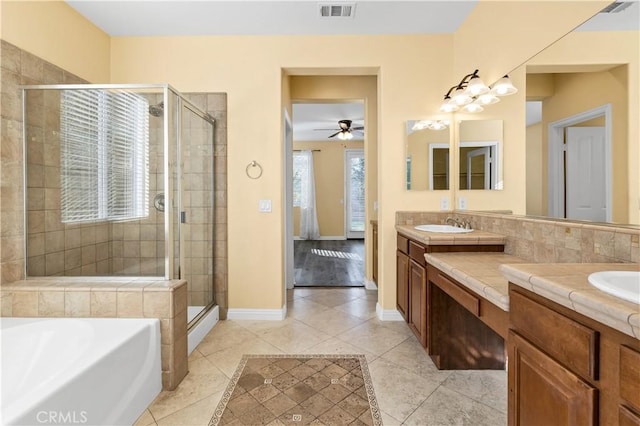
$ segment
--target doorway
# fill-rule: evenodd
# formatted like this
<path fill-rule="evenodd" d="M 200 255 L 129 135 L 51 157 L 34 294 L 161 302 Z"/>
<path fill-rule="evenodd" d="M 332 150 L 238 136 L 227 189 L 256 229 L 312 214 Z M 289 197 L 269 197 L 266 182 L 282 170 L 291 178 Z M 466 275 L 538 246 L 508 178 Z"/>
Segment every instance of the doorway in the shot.
<path fill-rule="evenodd" d="M 611 104 L 608 104 L 550 123 L 548 128 L 549 144 L 549 214 L 554 217 L 595 221 L 612 221 L 612 213 Z"/>
<path fill-rule="evenodd" d="M 291 202 L 293 231 L 293 269 L 294 287 L 363 287 L 365 282 L 365 233 L 366 229 L 364 123 L 364 101 L 331 101 L 324 102 L 294 101 L 292 108 L 293 139 L 291 153 L 292 196 Z"/>

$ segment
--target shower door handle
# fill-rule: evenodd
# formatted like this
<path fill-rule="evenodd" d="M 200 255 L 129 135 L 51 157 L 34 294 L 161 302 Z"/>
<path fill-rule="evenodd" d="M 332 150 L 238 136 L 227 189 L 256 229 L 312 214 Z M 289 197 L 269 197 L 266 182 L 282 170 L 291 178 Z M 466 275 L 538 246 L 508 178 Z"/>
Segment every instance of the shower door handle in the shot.
<path fill-rule="evenodd" d="M 180 212 L 180 223 L 186 223 L 186 213 L 187 212 L 184 211 Z"/>

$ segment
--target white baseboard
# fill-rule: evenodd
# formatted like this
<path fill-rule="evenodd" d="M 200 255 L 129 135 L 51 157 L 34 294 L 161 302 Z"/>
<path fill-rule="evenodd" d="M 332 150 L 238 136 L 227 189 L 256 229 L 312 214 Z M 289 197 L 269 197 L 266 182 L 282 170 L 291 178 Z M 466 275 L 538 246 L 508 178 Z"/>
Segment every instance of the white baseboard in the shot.
<path fill-rule="evenodd" d="M 347 239 L 344 235 L 342 236 L 321 236 L 316 240 L 345 240 Z M 298 236 L 294 236 L 294 240 L 303 240 Z"/>
<path fill-rule="evenodd" d="M 263 321 L 274 320 L 274 321 L 286 319 L 286 306 L 280 309 L 253 309 L 233 308 L 229 308 L 227 312 L 227 319 L 232 320 L 256 320 Z"/>
<path fill-rule="evenodd" d="M 379 303 L 376 303 L 376 314 L 378 318 L 382 321 L 404 321 L 404 319 L 400 313 L 396 309 L 386 310 L 382 309 Z"/>
<path fill-rule="evenodd" d="M 378 288 L 376 283 L 372 281 L 364 279 L 364 285 L 366 290 L 377 290 Z"/>

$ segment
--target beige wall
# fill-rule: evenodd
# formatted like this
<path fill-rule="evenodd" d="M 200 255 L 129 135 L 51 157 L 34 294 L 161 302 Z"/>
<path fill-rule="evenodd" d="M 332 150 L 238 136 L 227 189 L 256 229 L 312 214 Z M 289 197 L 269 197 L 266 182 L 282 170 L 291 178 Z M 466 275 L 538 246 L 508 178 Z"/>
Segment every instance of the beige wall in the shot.
<path fill-rule="evenodd" d="M 0 5 L 0 38 L 11 43 L 92 83 L 108 83 L 110 79 L 110 37 L 62 1 L 13 1 L 1 0 Z"/>
<path fill-rule="evenodd" d="M 625 67 L 615 67 L 608 75 L 597 73 L 589 73 L 582 76 L 590 89 L 590 94 L 572 102 L 572 108 L 565 116 L 599 106 L 607 102 L 608 94 L 599 85 L 606 81 L 617 95 L 610 101 L 616 105 L 612 109 L 615 115 L 626 108 L 626 124 L 620 125 L 625 119 L 613 119 L 615 152 L 625 151 L 622 145 L 626 145 L 626 166 L 621 164 L 613 179 L 623 179 L 620 172 L 626 168 L 627 172 L 627 196 L 614 196 L 614 220 L 636 224 L 640 224 L 640 212 L 638 202 L 640 191 L 640 124 L 637 118 L 640 114 L 640 100 L 637 95 L 640 91 L 640 39 L 638 31 L 625 31 L 623 32 L 581 32 L 571 33 L 537 56 L 528 63 L 526 67 L 535 71 L 548 66 L 565 66 L 577 72 L 583 67 L 590 69 L 595 64 L 606 64 L 627 65 L 625 73 Z M 617 216 L 615 212 L 627 208 L 626 218 Z M 566 93 L 557 86 L 559 81 L 556 77 L 555 85 L 557 93 Z M 546 192 L 546 169 L 541 172 L 545 181 L 543 188 Z M 626 78 L 627 89 L 623 94 L 621 86 Z"/>
<path fill-rule="evenodd" d="M 294 150 L 313 150 L 316 199 L 316 207 L 321 237 L 344 237 L 345 205 L 344 207 L 345 193 L 344 171 L 345 165 L 345 149 L 364 149 L 364 141 L 342 141 L 337 140 L 329 142 L 325 141 L 294 142 Z M 294 236 L 299 236 L 300 212 L 299 207 L 294 207 L 293 213 L 294 217 Z"/>
<path fill-rule="evenodd" d="M 38 4 L 2 8 L 2 37 L 94 82 L 109 80 L 114 83 L 169 82 L 181 91 L 228 92 L 228 208 L 229 306 L 233 308 L 279 308 L 283 305 L 282 278 L 283 225 L 282 198 L 283 159 L 281 121 L 283 101 L 282 72 L 322 74 L 327 73 L 368 74 L 377 76 L 377 150 L 374 155 L 367 146 L 368 170 L 377 170 L 376 196 L 368 196 L 368 208 L 377 200 L 380 204 L 377 214 L 380 241 L 379 302 L 384 309 L 395 309 L 395 212 L 399 210 L 431 210 L 438 209 L 443 192 L 404 191 L 404 122 L 411 118 L 452 118 L 437 112 L 443 93 L 463 75 L 478 67 L 488 83 L 508 72 L 549 42 L 585 19 L 591 12 L 570 16 L 569 12 L 548 17 L 547 2 L 537 2 L 533 10 L 525 2 L 503 3 L 520 8 L 507 14 L 515 19 L 495 21 L 487 27 L 485 18 L 495 11 L 492 1 L 481 1 L 468 21 L 453 35 L 279 36 L 123 37 L 105 38 L 84 21 L 70 18 L 75 12 L 59 1 L 53 6 Z M 470 191 L 467 196 L 469 209 L 510 209 L 521 213 L 525 212 L 525 149 L 524 96 L 521 92 L 486 110 L 482 117 L 505 120 L 505 191 Z M 265 171 L 261 179 L 251 180 L 245 176 L 246 165 L 253 160 L 260 162 Z M 272 198 L 274 208 L 271 214 L 257 212 L 258 199 Z M 517 87 L 524 87 L 526 73 L 523 68 L 510 74 Z M 529 23 L 545 28 L 546 34 L 533 36 Z M 571 2 L 595 10 L 602 8 L 597 2 Z M 336 46 L 349 46 L 351 55 L 336 55 Z M 638 113 L 637 98 L 630 98 L 630 114 Z M 629 132 L 630 140 L 638 141 L 637 126 Z M 457 174 L 456 158 L 451 158 L 451 175 Z M 638 158 L 636 147 L 629 150 L 630 157 Z M 629 91 L 638 94 L 637 79 Z M 637 61 L 629 72 L 638 74 Z M 261 256 L 247 254 L 248 246 Z M 62 17 L 48 12 L 55 8 Z M 637 49 L 637 40 L 629 45 Z M 455 119 L 465 119 L 461 113 Z"/>
<path fill-rule="evenodd" d="M 526 134 L 526 214 L 540 216 L 547 215 L 546 199 L 544 199 L 543 182 L 540 171 L 545 160 L 542 150 L 542 123 L 540 122 L 527 127 Z"/>
<path fill-rule="evenodd" d="M 426 101 L 428 93 L 440 92 L 450 79 L 452 35 L 412 35 L 406 36 L 320 36 L 138 37 L 112 39 L 112 82 L 169 81 L 181 91 L 225 90 L 228 94 L 229 226 L 229 305 L 234 308 L 280 308 L 284 303 L 282 295 L 282 177 L 283 163 L 281 134 L 282 68 L 299 72 L 311 69 L 316 76 L 327 69 L 365 70 L 378 74 L 378 137 L 377 168 L 367 153 L 368 169 L 378 171 L 377 200 L 382 200 L 378 214 L 380 230 L 380 304 L 389 310 L 395 306 L 395 211 L 401 209 L 425 210 L 438 207 L 440 194 L 404 192 L 404 123 L 408 117 L 429 117 L 436 111 L 440 100 Z M 245 174 L 246 165 L 255 158 L 266 170 L 259 180 L 249 180 Z M 272 198 L 274 208 L 271 214 L 258 213 L 257 204 L 260 198 Z M 335 54 L 335 45 L 348 45 L 353 53 L 345 56 Z M 264 255 L 247 256 L 247 246 Z M 406 54 L 419 51 L 424 55 Z M 435 61 L 424 61 L 425 55 Z"/>
<path fill-rule="evenodd" d="M 606 0 L 572 1 L 491 0 L 480 0 L 473 10 L 454 34 L 454 59 L 453 74 L 458 80 L 478 68 L 486 84 L 491 84 L 524 63 L 537 53 L 597 13 L 611 2 Z M 453 81 L 449 86 L 455 85 L 458 81 Z"/>

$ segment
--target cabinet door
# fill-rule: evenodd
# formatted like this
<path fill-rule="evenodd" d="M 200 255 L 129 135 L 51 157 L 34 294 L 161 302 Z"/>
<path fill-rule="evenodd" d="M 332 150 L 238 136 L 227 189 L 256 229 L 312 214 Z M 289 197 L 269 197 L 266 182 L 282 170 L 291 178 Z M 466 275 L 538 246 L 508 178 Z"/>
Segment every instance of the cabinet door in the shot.
<path fill-rule="evenodd" d="M 410 303 L 409 312 L 409 326 L 416 335 L 423 347 L 427 347 L 427 317 L 426 272 L 425 268 L 412 260 L 410 261 L 409 282 L 409 299 Z"/>
<path fill-rule="evenodd" d="M 597 424 L 597 389 L 583 380 L 514 332 L 510 330 L 508 342 L 509 348 L 508 368 L 509 382 L 509 425 L 582 425 L 586 426 Z"/>
<path fill-rule="evenodd" d="M 409 305 L 408 307 L 409 290 L 408 286 L 409 264 L 409 256 L 398 250 L 397 253 L 397 260 L 396 264 L 397 270 L 397 280 L 396 284 L 397 292 L 397 309 L 407 322 L 409 320 L 408 313 Z"/>

